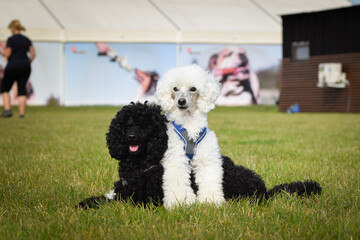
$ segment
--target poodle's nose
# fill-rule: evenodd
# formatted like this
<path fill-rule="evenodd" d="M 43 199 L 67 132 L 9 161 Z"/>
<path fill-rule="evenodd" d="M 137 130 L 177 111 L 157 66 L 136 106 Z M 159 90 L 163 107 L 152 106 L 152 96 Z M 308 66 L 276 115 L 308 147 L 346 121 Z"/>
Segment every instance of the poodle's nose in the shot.
<path fill-rule="evenodd" d="M 186 104 L 186 99 L 184 98 L 179 98 L 178 103 L 181 107 L 182 106 Z"/>
<path fill-rule="evenodd" d="M 134 134 L 129 134 L 128 137 L 129 142 L 135 142 L 136 140 L 136 135 Z"/>

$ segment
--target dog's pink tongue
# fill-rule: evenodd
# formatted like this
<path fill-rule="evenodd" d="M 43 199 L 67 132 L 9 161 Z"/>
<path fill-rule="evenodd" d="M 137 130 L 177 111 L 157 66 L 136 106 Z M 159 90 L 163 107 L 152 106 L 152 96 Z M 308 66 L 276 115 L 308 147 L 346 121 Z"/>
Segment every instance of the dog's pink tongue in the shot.
<path fill-rule="evenodd" d="M 136 152 L 137 151 L 139 146 L 137 145 L 130 145 L 130 147 L 129 147 L 131 152 Z"/>

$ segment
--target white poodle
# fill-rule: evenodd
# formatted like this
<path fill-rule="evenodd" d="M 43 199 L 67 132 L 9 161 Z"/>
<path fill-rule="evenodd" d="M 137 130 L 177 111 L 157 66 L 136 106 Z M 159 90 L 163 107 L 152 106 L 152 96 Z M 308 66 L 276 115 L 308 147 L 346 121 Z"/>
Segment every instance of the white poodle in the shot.
<path fill-rule="evenodd" d="M 169 208 L 178 204 L 191 204 L 196 201 L 220 204 L 225 201 L 222 186 L 223 175 L 222 160 L 217 139 L 215 133 L 208 128 L 207 113 L 215 107 L 215 102 L 220 92 L 221 86 L 214 76 L 207 72 L 198 65 L 192 65 L 177 68 L 173 68 L 167 71 L 159 82 L 156 91 L 156 96 L 158 103 L 161 107 L 169 121 L 167 132 L 169 137 L 168 148 L 164 155 L 162 162 L 164 169 L 163 183 L 164 197 L 164 207 Z M 196 194 L 191 186 L 190 175 L 193 172 L 198 189 Z"/>

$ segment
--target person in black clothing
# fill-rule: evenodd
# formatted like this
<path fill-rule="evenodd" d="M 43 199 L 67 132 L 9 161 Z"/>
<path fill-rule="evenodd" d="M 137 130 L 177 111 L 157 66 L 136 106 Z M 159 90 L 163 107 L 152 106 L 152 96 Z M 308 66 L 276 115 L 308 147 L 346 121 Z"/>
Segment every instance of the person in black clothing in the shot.
<path fill-rule="evenodd" d="M 9 28 L 13 35 L 7 39 L 5 51 L 0 53 L 8 60 L 5 70 L 3 79 L 1 83 L 1 91 L 4 107 L 4 111 L 1 116 L 4 117 L 12 117 L 9 92 L 11 88 L 16 80 L 18 88 L 19 108 L 19 117 L 23 118 L 25 113 L 26 99 L 26 84 L 29 78 L 31 71 L 31 63 L 35 57 L 35 51 L 33 46 L 31 40 L 26 37 L 19 32 L 26 30 L 21 24 L 19 20 L 14 20 L 9 23 Z M 29 56 L 27 55 L 29 52 Z"/>

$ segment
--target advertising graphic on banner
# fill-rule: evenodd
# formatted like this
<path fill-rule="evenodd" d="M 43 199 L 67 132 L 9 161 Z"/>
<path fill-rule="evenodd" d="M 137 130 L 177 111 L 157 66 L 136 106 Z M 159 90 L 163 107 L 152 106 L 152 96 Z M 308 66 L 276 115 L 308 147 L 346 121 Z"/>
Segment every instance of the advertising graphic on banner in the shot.
<path fill-rule="evenodd" d="M 278 97 L 277 81 L 281 54 L 281 45 L 230 45 L 208 44 L 184 44 L 179 46 L 175 44 L 123 43 L 65 43 L 35 42 L 36 57 L 32 65 L 32 72 L 27 85 L 28 95 L 28 104 L 32 105 L 63 104 L 67 106 L 90 105 L 118 105 L 127 104 L 132 101 L 155 101 L 154 95 L 157 82 L 167 69 L 180 65 L 198 64 L 213 73 L 222 85 L 221 93 L 217 101 L 217 105 L 234 106 L 257 104 L 275 104 Z M 12 104 L 16 104 L 17 100 L 16 84 L 11 90 Z M 0 59 L 0 81 L 7 62 Z M 6 43 L 2 42 L 0 47 L 4 48 Z"/>
<path fill-rule="evenodd" d="M 206 68 L 216 76 L 222 84 L 222 91 L 217 101 L 217 105 L 232 106 L 258 104 L 275 104 L 279 93 L 277 85 L 278 75 L 281 57 L 281 46 L 275 45 L 226 45 L 204 44 L 186 44 L 182 46 L 182 65 L 195 63 Z"/>
<path fill-rule="evenodd" d="M 127 104 L 131 101 L 154 101 L 154 95 L 157 80 L 167 69 L 176 66 L 176 44 L 127 44 L 105 43 L 68 43 L 66 46 L 66 105 L 112 105 Z"/>

